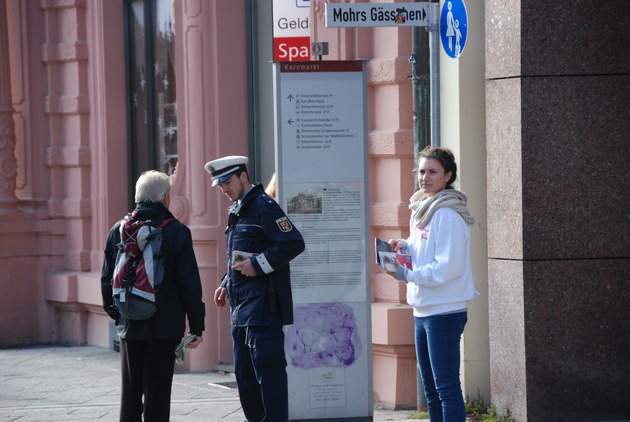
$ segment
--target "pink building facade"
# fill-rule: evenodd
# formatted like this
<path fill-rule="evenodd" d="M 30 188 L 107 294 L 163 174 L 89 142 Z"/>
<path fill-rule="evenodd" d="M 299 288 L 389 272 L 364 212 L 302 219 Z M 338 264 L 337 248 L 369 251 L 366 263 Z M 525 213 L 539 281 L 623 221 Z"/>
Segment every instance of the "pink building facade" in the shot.
<path fill-rule="evenodd" d="M 141 165 L 130 169 L 129 160 L 142 160 L 142 152 L 130 151 L 130 96 L 135 76 L 129 76 L 129 32 L 124 23 L 139 17 L 126 10 L 124 1 L 64 0 L 29 1 L 9 0 L 0 9 L 0 34 L 2 41 L 0 120 L 2 131 L 2 211 L 0 215 L 2 284 L 0 336 L 3 347 L 54 342 L 112 347 L 114 327 L 101 307 L 100 274 L 103 247 L 109 227 L 128 211 L 130 191 Z M 190 357 L 189 371 L 212 370 L 217 364 L 232 362 L 228 312 L 214 308 L 211 296 L 224 271 L 226 208 L 229 204 L 218 190 L 211 190 L 202 165 L 211 158 L 231 154 L 250 155 L 260 181 L 268 180 L 273 164 L 269 140 L 251 134 L 252 113 L 265 119 L 265 111 L 272 103 L 263 81 L 259 83 L 266 105 L 252 100 L 248 80 L 268 78 L 272 68 L 266 49 L 271 48 L 270 29 L 253 34 L 250 27 L 270 22 L 271 2 L 233 2 L 189 0 L 173 2 L 170 10 L 174 36 L 174 74 L 168 77 L 177 84 L 176 109 L 177 158 L 170 210 L 191 228 L 203 283 L 207 315 L 204 345 Z M 409 231 L 407 201 L 413 192 L 413 126 L 410 71 L 411 28 L 392 28 L 329 30 L 323 25 L 323 2 L 311 2 L 312 34 L 332 46 L 328 60 L 366 60 L 368 64 L 370 208 L 371 236 L 402 237 Z M 405 288 L 374 267 L 372 275 L 372 316 L 374 401 L 395 407 L 415 408 L 417 386 L 412 313 L 405 301 Z M 488 393 L 487 352 L 473 358 L 477 369 L 464 372 L 472 394 Z M 483 254 L 479 255 L 479 285 L 485 285 Z M 487 324 L 481 316 L 472 328 L 487 333 Z M 483 193 L 483 168 L 475 182 Z M 475 201 L 482 220 L 484 201 Z M 263 131 L 273 120 L 266 115 L 268 122 L 253 130 Z M 464 162 L 462 180 L 468 179 Z M 156 53 L 156 72 L 161 57 Z M 482 243 L 483 232 L 475 234 Z M 137 131 L 138 137 L 151 135 Z"/>

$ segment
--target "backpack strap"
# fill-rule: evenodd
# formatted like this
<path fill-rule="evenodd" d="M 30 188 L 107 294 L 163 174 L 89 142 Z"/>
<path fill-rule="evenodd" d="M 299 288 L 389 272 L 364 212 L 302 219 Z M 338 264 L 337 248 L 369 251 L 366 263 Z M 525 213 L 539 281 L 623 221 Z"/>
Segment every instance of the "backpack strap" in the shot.
<path fill-rule="evenodd" d="M 152 227 L 159 228 L 163 228 L 171 222 L 176 220 L 176 218 L 172 217 L 168 217 L 168 218 L 157 220 L 159 219 L 148 219 L 144 221 L 144 223 L 151 226 Z"/>

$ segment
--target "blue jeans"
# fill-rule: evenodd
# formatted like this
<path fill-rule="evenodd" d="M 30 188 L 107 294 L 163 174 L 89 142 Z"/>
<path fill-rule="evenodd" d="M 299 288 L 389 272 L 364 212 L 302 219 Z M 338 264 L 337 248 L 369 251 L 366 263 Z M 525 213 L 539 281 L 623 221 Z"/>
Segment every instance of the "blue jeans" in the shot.
<path fill-rule="evenodd" d="M 467 321 L 467 311 L 431 316 L 422 318 L 414 317 L 416 354 L 418 361 L 431 422 L 466 422 L 466 414 L 460 379 L 460 339 Z"/>

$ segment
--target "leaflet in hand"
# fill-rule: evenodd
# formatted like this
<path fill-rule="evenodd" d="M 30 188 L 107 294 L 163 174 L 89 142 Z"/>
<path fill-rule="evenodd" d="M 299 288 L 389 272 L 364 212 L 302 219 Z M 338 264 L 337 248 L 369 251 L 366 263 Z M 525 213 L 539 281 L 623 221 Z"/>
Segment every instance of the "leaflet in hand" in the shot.
<path fill-rule="evenodd" d="M 389 272 L 396 272 L 397 269 L 396 260 L 400 266 L 401 265 L 407 267 L 408 269 L 412 269 L 412 263 L 411 256 L 405 254 L 390 252 L 379 252 L 381 264 L 380 264 L 383 269 Z"/>
<path fill-rule="evenodd" d="M 183 364 L 187 353 L 191 350 L 187 347 L 189 343 L 195 341 L 197 335 L 192 334 L 188 334 L 177 346 L 175 350 L 175 362 L 180 365 Z"/>
<path fill-rule="evenodd" d="M 392 248 L 390 243 L 379 238 L 375 238 L 375 260 L 377 265 L 381 265 L 381 261 L 380 252 L 393 252 Z"/>
<path fill-rule="evenodd" d="M 376 264 L 379 265 L 388 272 L 395 272 L 397 267 L 395 262 L 398 261 L 399 264 L 405 266 L 410 269 L 412 269 L 412 261 L 410 255 L 400 253 L 396 253 L 393 251 L 390 243 L 378 238 L 375 238 L 375 248 Z"/>
<path fill-rule="evenodd" d="M 253 256 L 254 256 L 258 255 L 256 253 L 244 252 L 245 251 L 234 250 L 232 253 L 232 265 L 234 265 L 243 261 Z"/>

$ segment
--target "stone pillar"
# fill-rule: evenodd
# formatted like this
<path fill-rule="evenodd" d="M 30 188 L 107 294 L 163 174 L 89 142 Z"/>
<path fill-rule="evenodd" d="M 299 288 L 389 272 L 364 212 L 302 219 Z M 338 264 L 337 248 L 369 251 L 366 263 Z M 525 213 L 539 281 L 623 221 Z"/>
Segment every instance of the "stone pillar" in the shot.
<path fill-rule="evenodd" d="M 627 36 L 630 30 L 630 2 L 510 2 L 491 0 L 486 2 L 486 82 L 490 360 L 492 402 L 499 413 L 508 409 L 516 421 L 589 420 L 629 419 L 630 415 L 630 361 L 628 351 L 630 344 L 630 222 L 628 204 L 630 151 L 628 147 L 630 91 L 630 55 Z"/>
<path fill-rule="evenodd" d="M 71 271 L 90 271 L 91 226 L 93 209 L 89 196 L 93 188 L 92 181 L 94 155 L 89 135 L 90 121 L 90 88 L 87 40 L 86 9 L 91 2 L 50 0 L 40 3 L 46 26 L 45 37 L 41 49 L 41 61 L 46 66 L 47 78 L 46 94 L 43 99 L 44 109 L 49 127 L 49 143 L 46 147 L 46 164 L 49 170 L 51 193 L 46 205 L 51 219 L 62 219 L 66 226 L 65 269 Z"/>
<path fill-rule="evenodd" d="M 2 1 L 0 4 L 0 213 L 10 212 L 14 211 L 17 204 L 17 199 L 15 195 L 17 161 L 14 153 L 16 140 L 14 128 L 12 100 L 11 95 L 11 85 L 7 20 L 6 2 Z"/>

